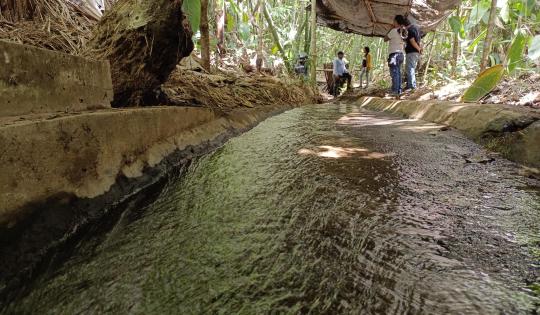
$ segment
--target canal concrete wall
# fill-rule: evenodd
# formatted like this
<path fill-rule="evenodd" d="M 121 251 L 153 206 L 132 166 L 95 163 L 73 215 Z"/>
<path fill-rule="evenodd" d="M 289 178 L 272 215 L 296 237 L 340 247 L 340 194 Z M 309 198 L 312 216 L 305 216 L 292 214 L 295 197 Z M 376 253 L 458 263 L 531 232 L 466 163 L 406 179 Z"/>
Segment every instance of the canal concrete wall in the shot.
<path fill-rule="evenodd" d="M 227 114 L 202 107 L 164 107 L 112 109 L 110 105 L 113 95 L 110 65 L 105 61 L 96 61 L 24 45 L 0 41 L 0 197 L 0 235 L 15 226 L 22 220 L 51 202 L 60 203 L 75 199 L 91 199 L 107 194 L 120 178 L 134 179 L 142 177 L 146 171 L 155 167 L 175 152 L 193 151 L 204 152 L 222 144 L 225 139 L 254 126 L 258 122 L 291 106 L 281 104 L 234 111 Z M 128 194 L 138 187 L 120 192 Z"/>
<path fill-rule="evenodd" d="M 500 153 L 506 158 L 531 167 L 540 168 L 540 113 L 522 108 L 507 106 L 479 104 L 470 104 L 436 101 L 411 101 L 391 100 L 373 97 L 364 97 L 351 102 L 369 110 L 390 112 L 404 117 L 423 120 L 447 125 L 459 130 L 474 140 L 484 145 L 489 149 Z"/>
<path fill-rule="evenodd" d="M 189 107 L 163 107 L 141 108 L 96 111 L 56 117 L 51 119 L 38 118 L 15 121 L 0 127 L 0 146 L 3 150 L 0 161 L 0 226 L 13 226 L 41 204 L 51 198 L 69 200 L 73 198 L 91 199 L 107 193 L 120 177 L 131 178 L 141 177 L 146 170 L 154 167 L 176 151 L 181 151 L 197 146 L 203 146 L 211 149 L 221 144 L 224 140 L 249 128 L 267 117 L 291 107 L 281 105 L 264 107 L 247 111 L 237 111 L 224 116 L 208 109 Z"/>
<path fill-rule="evenodd" d="M 0 117 L 32 114 L 39 113 L 81 111 L 90 109 L 109 108 L 113 95 L 113 91 L 109 61 L 96 61 L 21 44 L 0 41 Z"/>

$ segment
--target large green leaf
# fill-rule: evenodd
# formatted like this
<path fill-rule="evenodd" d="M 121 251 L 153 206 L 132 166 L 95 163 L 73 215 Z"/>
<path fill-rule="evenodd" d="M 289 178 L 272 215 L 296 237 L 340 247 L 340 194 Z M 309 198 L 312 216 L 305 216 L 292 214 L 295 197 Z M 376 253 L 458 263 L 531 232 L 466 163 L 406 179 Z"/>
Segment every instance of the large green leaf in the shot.
<path fill-rule="evenodd" d="M 451 16 L 448 21 L 454 33 L 462 37 L 464 37 L 464 32 L 463 25 L 460 18 L 457 16 Z"/>
<path fill-rule="evenodd" d="M 509 0 L 499 0 L 497 6 L 501 9 L 500 16 L 504 23 L 508 23 L 510 20 L 510 7 L 508 1 Z"/>
<path fill-rule="evenodd" d="M 250 24 L 246 23 L 241 23 L 238 30 L 241 38 L 244 43 L 248 41 L 250 39 L 251 31 Z"/>
<path fill-rule="evenodd" d="M 487 34 L 487 30 L 484 30 L 477 36 L 469 46 L 467 49 L 469 52 L 473 52 L 476 47 L 480 42 L 481 41 L 485 39 Z"/>
<path fill-rule="evenodd" d="M 519 3 L 516 4 L 516 6 L 519 12 L 519 15 L 522 16 L 527 17 L 525 16 L 530 16 L 533 11 L 533 9 L 535 9 L 536 0 L 520 0 Z"/>
<path fill-rule="evenodd" d="M 517 34 L 513 40 L 508 52 L 507 67 L 509 73 L 512 73 L 521 62 L 524 58 L 524 49 L 527 42 L 527 37 L 520 31 L 518 31 Z"/>
<path fill-rule="evenodd" d="M 496 66 L 489 68 L 480 74 L 476 80 L 473 83 L 467 90 L 462 97 L 462 102 L 477 102 L 494 89 L 503 77 L 505 71 L 504 66 L 500 65 L 496 65 Z"/>
<path fill-rule="evenodd" d="M 469 30 L 475 27 L 480 22 L 484 19 L 485 16 L 488 16 L 488 12 L 490 8 L 490 2 L 482 0 L 483 1 L 478 1 L 478 3 L 473 7 L 471 11 L 469 20 L 466 26 L 466 29 Z"/>
<path fill-rule="evenodd" d="M 200 0 L 184 0 L 182 4 L 182 10 L 184 14 L 188 17 L 193 33 L 195 33 L 199 30 L 201 13 L 201 5 Z"/>
<path fill-rule="evenodd" d="M 237 1 L 229 0 L 230 7 L 234 13 L 238 16 L 243 13 L 242 12 L 242 11 L 236 3 L 235 2 Z"/>
<path fill-rule="evenodd" d="M 227 24 L 226 26 L 227 32 L 231 32 L 235 29 L 236 23 L 235 17 L 232 14 L 228 13 L 226 14 L 227 20 Z"/>
<path fill-rule="evenodd" d="M 528 57 L 533 60 L 537 60 L 540 59 L 540 35 L 537 35 L 533 37 L 530 44 L 528 53 Z"/>

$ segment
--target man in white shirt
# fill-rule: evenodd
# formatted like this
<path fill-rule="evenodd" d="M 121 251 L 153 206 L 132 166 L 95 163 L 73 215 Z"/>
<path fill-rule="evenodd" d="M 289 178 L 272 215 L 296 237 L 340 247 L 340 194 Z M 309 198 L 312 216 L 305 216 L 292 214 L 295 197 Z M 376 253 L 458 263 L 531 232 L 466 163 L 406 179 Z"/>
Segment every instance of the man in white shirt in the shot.
<path fill-rule="evenodd" d="M 345 62 L 344 58 L 344 54 L 342 51 L 338 51 L 337 58 L 333 62 L 333 67 L 334 85 L 333 94 L 336 98 L 338 96 L 339 88 L 340 83 L 342 79 L 347 79 L 347 89 L 351 88 L 352 76 L 348 72 Z"/>
<path fill-rule="evenodd" d="M 401 16 L 396 16 L 394 23 L 394 28 L 385 36 L 385 41 L 389 41 L 388 60 L 388 64 L 390 69 L 390 73 L 392 78 L 392 87 L 391 91 L 394 96 L 398 96 L 402 93 L 401 85 L 402 83 L 401 68 L 404 61 L 403 47 L 405 35 L 404 34 L 404 30 L 398 22 L 399 17 L 404 18 Z"/>

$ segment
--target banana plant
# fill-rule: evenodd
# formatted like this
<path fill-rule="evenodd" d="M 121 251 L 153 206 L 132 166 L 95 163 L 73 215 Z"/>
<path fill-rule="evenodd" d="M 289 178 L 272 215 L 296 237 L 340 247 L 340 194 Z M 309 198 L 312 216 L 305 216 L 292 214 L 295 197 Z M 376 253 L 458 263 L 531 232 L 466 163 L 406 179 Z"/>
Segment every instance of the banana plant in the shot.
<path fill-rule="evenodd" d="M 200 0 L 184 0 L 182 4 L 182 10 L 186 16 L 187 16 L 190 23 L 191 28 L 194 34 L 198 32 L 199 30 L 201 14 L 201 4 Z"/>
<path fill-rule="evenodd" d="M 505 69 L 503 65 L 496 65 L 496 66 L 489 68 L 482 72 L 469 88 L 466 91 L 462 97 L 462 102 L 478 102 L 495 88 L 502 78 L 504 74 Z"/>

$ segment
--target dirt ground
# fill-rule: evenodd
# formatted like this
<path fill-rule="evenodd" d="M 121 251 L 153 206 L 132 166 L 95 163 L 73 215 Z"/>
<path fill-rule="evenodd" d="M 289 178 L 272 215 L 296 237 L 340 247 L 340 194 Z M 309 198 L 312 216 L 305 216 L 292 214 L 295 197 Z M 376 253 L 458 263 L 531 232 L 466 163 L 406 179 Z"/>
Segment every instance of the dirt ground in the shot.
<path fill-rule="evenodd" d="M 496 88 L 485 96 L 479 103 L 484 104 L 499 104 L 521 106 L 531 109 L 536 109 L 540 110 L 540 74 L 532 73 L 527 73 L 515 78 L 505 78 L 498 84 Z M 418 100 L 422 101 L 429 100 L 454 101 L 460 101 L 461 97 L 470 85 L 469 81 L 454 81 L 446 84 L 434 86 L 422 86 L 412 93 L 404 93 L 401 98 L 404 100 Z M 386 97 L 388 89 L 373 84 L 370 89 L 362 89 L 356 88 L 351 91 L 345 93 L 346 96 L 369 96 Z"/>

